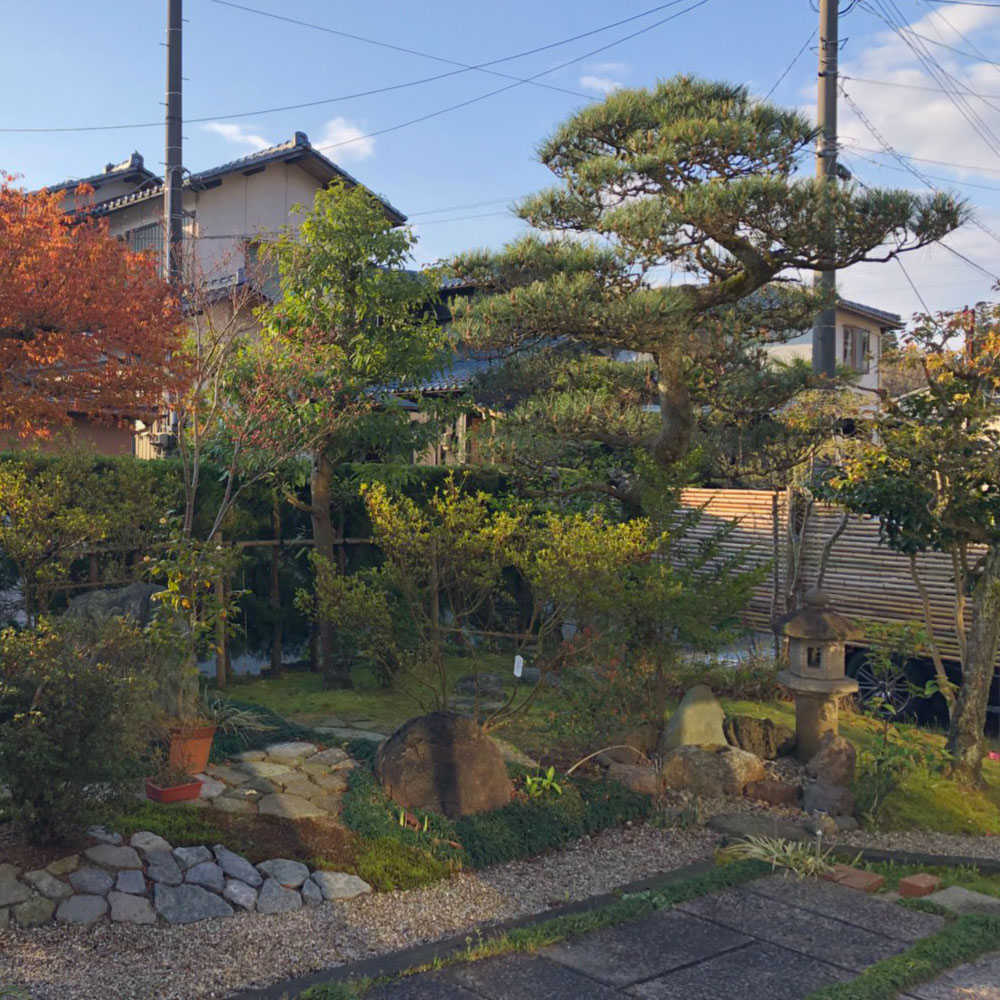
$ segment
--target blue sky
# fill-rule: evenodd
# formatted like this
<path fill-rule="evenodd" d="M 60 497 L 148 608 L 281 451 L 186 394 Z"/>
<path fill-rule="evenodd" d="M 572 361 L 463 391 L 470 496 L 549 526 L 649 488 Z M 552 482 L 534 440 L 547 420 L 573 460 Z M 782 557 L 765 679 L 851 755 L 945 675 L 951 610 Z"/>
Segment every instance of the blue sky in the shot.
<path fill-rule="evenodd" d="M 456 67 L 201 0 L 185 0 L 185 105 L 186 129 L 185 166 L 202 170 L 305 130 L 315 145 L 339 143 L 326 154 L 409 214 L 420 238 L 419 259 L 424 262 L 477 245 L 497 246 L 518 232 L 520 223 L 503 212 L 509 200 L 548 184 L 550 174 L 533 160 L 533 148 L 567 114 L 614 85 L 642 86 L 681 71 L 745 82 L 759 95 L 768 92 L 809 39 L 818 18 L 808 0 L 713 0 L 599 53 L 587 54 L 697 3 L 691 0 L 570 43 L 493 67 L 523 78 L 574 59 L 578 60 L 539 79 L 570 94 L 526 84 L 421 123 L 367 139 L 356 138 L 444 108 L 513 82 L 476 70 L 381 94 L 278 113 L 222 118 L 237 113 L 331 98 L 445 73 Z M 7 97 L 0 115 L 0 128 L 82 126 L 158 122 L 163 113 L 165 0 L 103 0 L 87 6 L 71 0 L 39 0 L 32 4 L 4 4 L 0 87 Z M 898 152 L 962 165 L 914 162 L 935 184 L 969 196 L 986 231 L 970 225 L 950 239 L 952 247 L 994 274 L 1000 274 L 1000 142 L 978 134 L 944 93 L 911 89 L 939 84 L 907 45 L 874 14 L 881 0 L 866 0 L 842 20 L 844 86 L 877 130 Z M 594 0 L 509 0 L 501 4 L 427 0 L 423 3 L 338 3 L 321 0 L 247 0 L 245 5 L 470 64 L 497 59 L 600 27 L 656 7 L 656 0 L 599 3 Z M 1000 9 L 900 0 L 895 5 L 922 43 L 961 86 L 989 96 L 967 98 L 980 133 L 991 127 L 1000 136 L 1000 67 L 973 51 L 1000 52 Z M 31 187 L 92 173 L 138 149 L 156 171 L 162 158 L 162 126 L 83 132 L 0 132 L 0 169 L 16 173 Z M 990 296 L 993 280 L 939 247 L 907 256 L 906 269 L 931 309 L 956 307 Z M 846 164 L 865 183 L 927 189 L 886 154 L 869 152 L 880 145 L 842 101 L 841 132 Z M 844 294 L 908 315 L 921 306 L 900 267 L 890 264 L 859 267 L 841 277 Z M 809 108 L 814 100 L 816 57 L 812 42 L 773 92 L 776 102 Z"/>

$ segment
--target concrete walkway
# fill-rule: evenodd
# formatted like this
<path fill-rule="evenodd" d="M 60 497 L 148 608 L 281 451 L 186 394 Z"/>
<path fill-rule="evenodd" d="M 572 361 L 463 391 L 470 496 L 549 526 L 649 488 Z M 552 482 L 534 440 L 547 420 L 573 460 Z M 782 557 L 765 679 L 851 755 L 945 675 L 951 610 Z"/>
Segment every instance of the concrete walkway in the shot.
<path fill-rule="evenodd" d="M 800 1000 L 823 985 L 852 979 L 867 966 L 904 950 L 910 943 L 941 928 L 944 920 L 827 882 L 801 881 L 776 874 L 739 888 L 713 894 L 635 922 L 582 935 L 532 955 L 516 954 L 469 963 L 400 980 L 366 995 L 369 1000 L 608 1000 L 627 997 L 649 1000 L 722 1000 L 735 997 Z M 999 993 L 971 993 L 956 981 L 956 992 L 913 992 L 921 1000 L 997 1000 Z"/>

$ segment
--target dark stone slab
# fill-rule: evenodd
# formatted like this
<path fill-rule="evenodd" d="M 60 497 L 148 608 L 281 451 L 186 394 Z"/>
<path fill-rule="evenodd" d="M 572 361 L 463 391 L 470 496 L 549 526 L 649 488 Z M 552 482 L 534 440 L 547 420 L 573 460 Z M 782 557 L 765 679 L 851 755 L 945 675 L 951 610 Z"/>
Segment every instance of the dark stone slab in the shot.
<path fill-rule="evenodd" d="M 683 913 L 674 911 L 655 914 L 639 921 L 596 931 L 552 946 L 542 951 L 542 955 L 609 985 L 622 986 L 652 978 L 673 969 L 709 958 L 749 943 L 751 938 L 708 921 Z"/>
<path fill-rule="evenodd" d="M 742 887 L 710 895 L 681 905 L 679 909 L 783 947 L 789 948 L 842 967 L 859 971 L 879 960 L 904 951 L 905 945 L 901 941 L 769 898 Z"/>
<path fill-rule="evenodd" d="M 895 903 L 829 882 L 809 879 L 797 880 L 790 876 L 777 875 L 755 881 L 748 889 L 752 892 L 893 938 L 910 943 L 939 930 L 946 923 L 942 917 L 908 909 Z"/>
<path fill-rule="evenodd" d="M 911 988 L 906 995 L 921 1000 L 997 1000 L 1000 996 L 1000 952 L 994 952 L 983 956 L 975 961 L 958 967 L 949 971 L 933 982 Z"/>
<path fill-rule="evenodd" d="M 397 981 L 365 994 L 366 1000 L 479 1000 L 478 996 L 455 984 L 442 979 L 439 973 L 424 973 Z"/>
<path fill-rule="evenodd" d="M 565 966 L 534 955 L 512 954 L 506 956 L 458 965 L 442 974 L 444 979 L 458 984 L 487 1000 L 542 1000 L 621 1000 L 621 994 Z"/>
<path fill-rule="evenodd" d="M 767 944 L 746 946 L 625 989 L 627 994 L 647 1000 L 721 1000 L 725 998 L 752 998 L 759 1000 L 801 1000 L 822 986 L 854 978 L 854 973 L 793 951 Z"/>

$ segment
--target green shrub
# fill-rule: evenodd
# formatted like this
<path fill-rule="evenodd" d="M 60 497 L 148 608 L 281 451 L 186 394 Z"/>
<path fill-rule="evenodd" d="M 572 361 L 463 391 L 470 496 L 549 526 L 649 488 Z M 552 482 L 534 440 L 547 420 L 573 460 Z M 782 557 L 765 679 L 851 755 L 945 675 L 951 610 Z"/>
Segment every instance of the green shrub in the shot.
<path fill-rule="evenodd" d="M 144 772 L 147 741 L 152 729 L 148 680 L 135 667 L 149 661 L 148 639 L 135 626 L 119 618 L 102 626 L 64 619 L 56 627 L 46 622 L 36 631 L 0 631 L 0 783 L 10 788 L 9 814 L 22 825 L 33 842 L 47 842 L 86 824 L 100 807 L 126 798 Z"/>
<path fill-rule="evenodd" d="M 440 880 L 449 874 L 451 867 L 445 862 L 433 856 L 429 851 L 413 846 L 409 846 L 392 837 L 381 837 L 373 842 L 359 857 L 356 863 L 356 873 L 377 891 L 405 890 L 429 884 Z"/>
<path fill-rule="evenodd" d="M 218 763 L 249 749 L 259 749 L 275 743 L 302 740 L 326 743 L 329 739 L 306 728 L 287 721 L 279 715 L 262 706 L 226 698 L 226 705 L 253 714 L 261 724 L 269 728 L 259 730 L 245 729 L 235 732 L 217 732 L 212 746 L 211 761 Z"/>

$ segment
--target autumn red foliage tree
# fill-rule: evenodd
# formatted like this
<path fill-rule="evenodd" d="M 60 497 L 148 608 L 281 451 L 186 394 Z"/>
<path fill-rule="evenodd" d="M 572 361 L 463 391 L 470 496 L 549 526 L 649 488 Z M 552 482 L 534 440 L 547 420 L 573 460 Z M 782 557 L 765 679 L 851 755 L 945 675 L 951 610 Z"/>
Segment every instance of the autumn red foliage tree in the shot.
<path fill-rule="evenodd" d="M 152 254 L 132 252 L 125 243 L 111 235 L 106 222 L 83 213 L 68 215 L 62 211 L 59 194 L 28 192 L 15 186 L 13 176 L 0 173 L 0 427 L 23 436 L 46 434 L 51 427 L 68 423 L 74 411 L 102 421 L 126 418 L 158 407 L 170 380 L 166 362 L 180 332 L 182 320 L 179 302 L 168 284 L 160 278 Z"/>

